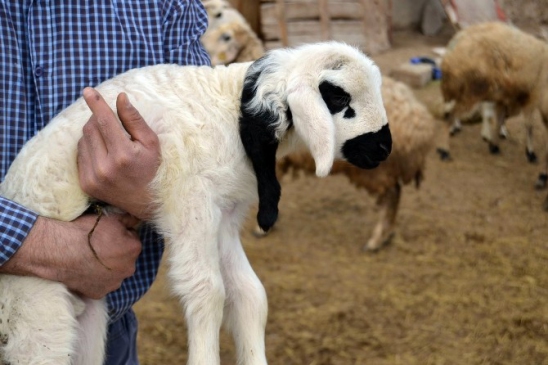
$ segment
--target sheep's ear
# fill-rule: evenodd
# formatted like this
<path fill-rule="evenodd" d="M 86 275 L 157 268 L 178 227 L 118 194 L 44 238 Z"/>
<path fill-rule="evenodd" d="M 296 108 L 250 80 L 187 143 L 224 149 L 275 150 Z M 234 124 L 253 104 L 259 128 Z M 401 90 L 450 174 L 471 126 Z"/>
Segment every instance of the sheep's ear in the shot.
<path fill-rule="evenodd" d="M 260 228 L 266 232 L 274 225 L 278 216 L 278 205 L 281 194 L 281 188 L 276 175 L 276 154 L 278 146 L 278 140 L 275 133 L 280 117 L 278 112 L 260 104 L 255 104 L 257 91 L 257 82 L 262 69 L 261 64 L 264 58 L 255 62 L 253 70 L 246 76 L 241 99 L 241 113 L 239 123 L 241 141 L 255 172 L 258 186 L 259 208 L 257 215 L 257 220 Z"/>
<path fill-rule="evenodd" d="M 335 129 L 331 114 L 328 108 L 324 102 L 319 91 L 309 86 L 305 86 L 301 85 L 293 91 L 288 94 L 287 101 L 292 114 L 293 122 L 296 131 L 304 141 L 308 147 L 315 161 L 317 176 L 323 177 L 328 175 L 333 165 L 335 154 Z"/>

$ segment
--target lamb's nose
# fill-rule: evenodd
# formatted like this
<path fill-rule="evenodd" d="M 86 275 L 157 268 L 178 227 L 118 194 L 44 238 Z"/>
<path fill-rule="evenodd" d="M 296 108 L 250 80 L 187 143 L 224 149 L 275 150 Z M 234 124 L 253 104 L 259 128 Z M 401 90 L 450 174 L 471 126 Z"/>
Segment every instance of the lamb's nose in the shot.
<path fill-rule="evenodd" d="M 391 151 L 392 143 L 391 134 L 388 125 L 384 125 L 379 131 L 363 134 L 345 142 L 342 149 L 343 155 L 347 161 L 361 168 L 373 168 L 378 166 L 383 161 L 387 159 Z"/>

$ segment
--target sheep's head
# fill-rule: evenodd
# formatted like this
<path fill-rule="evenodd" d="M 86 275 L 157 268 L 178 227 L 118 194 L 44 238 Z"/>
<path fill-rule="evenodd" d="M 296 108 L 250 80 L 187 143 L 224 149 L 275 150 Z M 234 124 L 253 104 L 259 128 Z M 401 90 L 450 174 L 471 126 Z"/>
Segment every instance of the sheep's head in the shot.
<path fill-rule="evenodd" d="M 259 198 L 258 224 L 265 232 L 273 225 L 277 218 L 280 187 L 275 174 L 275 161 L 278 144 L 286 136 L 289 129 L 294 128 L 296 133 L 309 149 L 316 163 L 316 175 L 325 176 L 329 173 L 335 158 L 341 158 L 361 168 L 373 168 L 388 157 L 392 143 L 381 93 L 381 74 L 375 63 L 357 49 L 338 42 L 326 42 L 306 45 L 292 50 L 288 49 L 273 50 L 252 64 L 248 70 L 243 87 L 240 123 L 240 134 L 247 154 L 251 160 L 258 180 Z"/>
<path fill-rule="evenodd" d="M 229 2 L 225 0 L 203 0 L 203 4 L 206 11 L 208 15 L 208 29 L 215 28 L 221 24 L 236 21 L 241 22 L 245 22 L 245 18 L 235 9 L 231 6 Z"/>
<path fill-rule="evenodd" d="M 249 31 L 252 31 L 245 24 L 238 22 L 232 22 L 228 23 L 222 24 L 215 28 L 209 29 L 202 37 L 202 42 L 211 59 L 211 63 L 214 67 L 215 65 L 228 64 L 234 62 L 243 48 L 249 37 Z"/>

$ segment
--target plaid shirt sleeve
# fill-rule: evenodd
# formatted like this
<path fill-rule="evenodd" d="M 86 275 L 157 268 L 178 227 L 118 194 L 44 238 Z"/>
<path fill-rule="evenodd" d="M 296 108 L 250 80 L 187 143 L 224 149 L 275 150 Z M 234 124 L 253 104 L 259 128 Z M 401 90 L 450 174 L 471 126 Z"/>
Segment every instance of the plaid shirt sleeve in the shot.
<path fill-rule="evenodd" d="M 37 214 L 9 200 L 0 197 L 0 266 L 2 266 L 19 248 L 34 224 L 37 218 Z"/>
<path fill-rule="evenodd" d="M 200 43 L 200 38 L 207 27 L 207 15 L 200 0 L 171 0 L 125 1 L 97 0 L 46 1 L 18 0 L 1 2 L 0 11 L 0 151 L 0 179 L 4 176 L 13 160 L 26 141 L 44 127 L 53 117 L 79 97 L 84 86 L 94 86 L 129 69 L 163 63 L 174 63 L 182 65 L 210 65 L 209 57 Z M 137 261 L 135 274 L 123 282 L 121 288 L 107 296 L 111 321 L 115 321 L 137 301 L 149 288 L 156 276 L 164 248 L 162 237 L 150 226 L 144 226 L 140 232 L 143 249 Z M 16 204 L 0 197 L 0 265 L 10 258 L 21 245 L 36 220 L 35 214 Z"/>

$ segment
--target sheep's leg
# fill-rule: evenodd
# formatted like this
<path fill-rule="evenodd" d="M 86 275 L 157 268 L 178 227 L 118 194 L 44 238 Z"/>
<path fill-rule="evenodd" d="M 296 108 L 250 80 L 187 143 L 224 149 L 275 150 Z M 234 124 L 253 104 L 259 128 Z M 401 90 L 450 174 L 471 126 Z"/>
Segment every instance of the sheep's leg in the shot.
<path fill-rule="evenodd" d="M 543 168 L 539 174 L 538 179 L 536 183 L 536 189 L 542 189 L 546 188 L 548 180 L 548 139 L 545 139 L 544 144 L 545 151 L 544 155 Z M 544 126 L 548 129 L 548 115 L 542 111 L 541 115 Z M 548 211 L 548 196 L 544 203 L 544 209 Z"/>
<path fill-rule="evenodd" d="M 378 202 L 381 208 L 380 218 L 375 227 L 372 236 L 364 247 L 364 250 L 369 251 L 373 251 L 377 250 L 388 242 L 392 237 L 394 233 L 395 223 L 399 204 L 401 195 L 401 186 L 398 182 L 396 185 L 387 190 L 384 194 L 379 197 Z"/>
<path fill-rule="evenodd" d="M 102 300 L 83 299 L 84 308 L 82 313 L 77 317 L 78 323 L 78 342 L 76 360 L 73 364 L 84 365 L 99 365 L 103 364 L 105 353 L 106 334 L 108 318 L 106 303 Z"/>
<path fill-rule="evenodd" d="M 221 231 L 220 240 L 222 274 L 226 289 L 227 299 L 225 306 L 225 313 L 224 322 L 226 329 L 232 333 L 236 346 L 239 365 L 263 365 L 267 364 L 265 353 L 264 335 L 267 316 L 267 297 L 263 286 L 250 264 L 242 247 L 239 235 L 239 225 L 234 219 L 223 220 Z M 223 217 L 230 217 L 229 214 Z"/>
<path fill-rule="evenodd" d="M 221 219 L 221 212 L 205 190 L 185 192 L 181 195 L 187 198 L 177 206 L 173 212 L 161 212 L 165 220 L 159 222 L 166 237 L 170 267 L 168 272 L 175 294 L 179 296 L 184 308 L 188 331 L 189 365 L 214 365 L 220 363 L 219 350 L 219 334 L 222 322 L 225 293 L 219 262 L 218 241 L 219 226 Z M 165 206 L 173 207 L 175 203 L 171 202 Z"/>
<path fill-rule="evenodd" d="M 482 122 L 481 131 L 481 135 L 484 141 L 488 142 L 492 141 L 492 130 L 491 121 L 494 117 L 495 113 L 495 107 L 494 103 L 490 102 L 481 102 L 481 112 Z"/>
<path fill-rule="evenodd" d="M 31 277 L 22 277 L 7 275 L 0 275 L 0 364 L 51 365 L 69 365 L 74 364 L 75 348 L 77 344 L 77 326 L 75 308 L 72 294 L 62 284 Z M 100 361 L 92 365 L 102 365 Z M 82 308 L 81 303 L 75 307 Z"/>
<path fill-rule="evenodd" d="M 523 113 L 526 135 L 526 154 L 527 160 L 531 163 L 537 163 L 537 156 L 534 150 L 533 134 L 534 114 L 534 110 L 530 109 L 526 109 Z"/>
<path fill-rule="evenodd" d="M 451 160 L 451 157 L 449 143 L 449 137 L 453 135 L 452 130 L 452 125 L 455 124 L 458 119 L 454 112 L 454 104 L 446 103 L 446 111 L 444 115 L 444 119 L 443 123 L 442 132 L 438 135 L 442 137 L 438 142 L 436 150 L 439 156 L 442 161 L 447 161 Z"/>
<path fill-rule="evenodd" d="M 490 102 L 482 102 L 482 135 L 485 138 L 484 132 L 488 136 L 487 140 L 489 145 L 489 151 L 493 154 L 500 154 L 500 131 L 506 119 L 506 113 L 504 107 L 498 104 Z"/>

